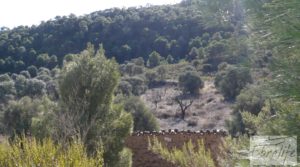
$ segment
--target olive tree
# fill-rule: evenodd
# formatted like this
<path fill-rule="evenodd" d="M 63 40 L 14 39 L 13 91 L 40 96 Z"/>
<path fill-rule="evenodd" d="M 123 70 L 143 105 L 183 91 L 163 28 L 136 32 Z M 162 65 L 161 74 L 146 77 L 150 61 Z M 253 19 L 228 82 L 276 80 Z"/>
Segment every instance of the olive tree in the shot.
<path fill-rule="evenodd" d="M 199 94 L 199 91 L 202 87 L 203 89 L 204 84 L 200 77 L 196 72 L 192 71 L 189 71 L 185 73 L 180 75 L 178 81 L 179 79 L 179 84 L 183 89 L 183 91 L 189 93 L 193 95 L 195 95 Z"/>
<path fill-rule="evenodd" d="M 16 92 L 13 80 L 6 74 L 2 74 L 4 75 L 0 75 L 0 102 L 6 102 L 8 98 L 10 95 L 14 95 Z"/>
<path fill-rule="evenodd" d="M 124 101 L 124 110 L 132 114 L 134 121 L 134 130 L 142 130 L 140 131 L 147 130 L 149 131 L 158 130 L 158 123 L 155 117 L 150 111 L 139 97 L 131 96 L 133 97 L 126 98 Z"/>
<path fill-rule="evenodd" d="M 243 89 L 236 99 L 235 109 L 239 111 L 246 111 L 251 113 L 255 115 L 258 115 L 263 107 L 265 103 L 266 98 L 261 87 L 255 86 L 251 85 L 253 86 L 249 86 Z"/>
<path fill-rule="evenodd" d="M 234 100 L 236 97 L 240 92 L 247 84 L 252 83 L 252 78 L 249 69 L 244 67 L 238 67 L 228 66 L 225 70 L 221 71 L 219 71 L 215 79 L 215 84 L 216 86 L 220 91 L 223 95 L 226 100 Z"/>

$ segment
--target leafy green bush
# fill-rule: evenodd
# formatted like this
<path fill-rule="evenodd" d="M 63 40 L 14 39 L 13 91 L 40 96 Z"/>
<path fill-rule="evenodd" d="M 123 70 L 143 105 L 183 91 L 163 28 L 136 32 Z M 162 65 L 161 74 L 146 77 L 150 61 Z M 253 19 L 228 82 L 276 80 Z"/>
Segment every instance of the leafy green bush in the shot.
<path fill-rule="evenodd" d="M 126 95 L 128 96 L 132 94 L 132 86 L 129 82 L 125 81 L 121 81 L 119 84 L 118 89 L 118 93 L 123 93 L 121 94 Z"/>
<path fill-rule="evenodd" d="M 142 74 L 144 73 L 144 66 L 137 65 L 133 63 L 129 62 L 129 63 L 121 65 L 120 68 L 120 70 L 122 74 L 123 75 L 128 74 L 126 75 L 132 76 Z M 137 63 L 139 63 L 138 61 Z"/>
<path fill-rule="evenodd" d="M 216 77 L 215 80 L 215 85 L 220 91 L 223 95 L 226 100 L 234 100 L 236 97 L 240 92 L 247 84 L 252 83 L 252 78 L 249 69 L 244 67 L 238 67 L 228 66 L 225 70 L 221 71 L 218 72 Z"/>
<path fill-rule="evenodd" d="M 13 80 L 6 74 L 2 75 L 0 75 L 0 102 L 8 101 L 7 100 L 7 96 L 12 95 L 14 95 L 16 92 Z"/>
<path fill-rule="evenodd" d="M 72 61 L 65 65 L 61 73 L 61 76 L 59 81 L 60 103 L 60 110 L 56 112 L 58 119 L 56 123 L 56 128 L 60 141 L 67 142 L 75 138 L 79 138 L 84 143 L 87 150 L 90 154 L 94 153 L 100 145 L 103 145 L 103 152 L 104 161 L 107 166 L 114 166 L 119 161 L 119 153 L 123 150 L 124 144 L 124 140 L 130 133 L 133 123 L 131 115 L 125 112 L 122 107 L 114 105 L 114 95 L 115 89 L 118 85 L 119 79 L 118 65 L 114 60 L 110 60 L 105 57 L 102 45 L 100 45 L 100 49 L 96 51 L 92 45 L 88 43 L 88 48 L 85 50 Z"/>
<path fill-rule="evenodd" d="M 248 112 L 243 112 L 242 115 L 243 121 L 245 124 L 246 128 L 258 134 L 265 135 L 277 135 L 296 136 L 300 136 L 300 123 L 299 125 L 300 118 L 299 113 L 300 105 L 289 102 L 284 101 L 280 100 L 275 100 L 271 102 L 273 103 L 268 103 L 262 108 L 261 112 L 257 115 L 252 114 Z M 298 146 L 296 151 L 300 151 L 299 142 L 300 144 L 300 140 L 298 137 L 297 140 Z"/>
<path fill-rule="evenodd" d="M 240 134 L 244 134 L 245 132 L 245 124 L 244 124 L 242 116 L 240 112 L 235 111 L 235 112 L 232 113 L 232 118 L 230 120 L 226 120 L 225 124 L 227 129 L 228 129 L 228 131 L 232 136 L 236 136 Z"/>
<path fill-rule="evenodd" d="M 240 91 L 242 92 L 237 96 L 235 107 L 236 110 L 241 111 L 247 111 L 253 114 L 258 115 L 264 105 L 265 101 L 265 97 L 263 94 L 263 90 L 260 88 L 256 86 L 249 86 Z"/>
<path fill-rule="evenodd" d="M 182 149 L 172 149 L 171 151 L 160 143 L 157 138 L 154 138 L 153 141 L 149 140 L 149 148 L 154 152 L 161 155 L 166 160 L 178 165 L 182 167 L 214 167 L 215 165 L 211 155 L 210 151 L 205 149 L 205 146 L 203 140 L 199 140 L 197 144 L 197 150 L 195 150 L 195 147 L 190 140 L 188 143 L 185 143 Z"/>
<path fill-rule="evenodd" d="M 145 74 L 145 76 L 147 80 L 147 82 L 149 86 L 153 84 L 153 82 L 154 84 L 157 79 L 158 81 L 158 73 L 157 75 L 156 71 L 152 70 L 147 70 Z"/>
<path fill-rule="evenodd" d="M 196 72 L 192 71 L 189 71 L 185 73 L 180 75 L 178 81 L 179 79 L 179 84 L 183 89 L 184 92 L 187 92 L 193 95 L 195 95 L 199 94 L 199 89 L 203 88 L 204 84 L 200 77 Z"/>
<path fill-rule="evenodd" d="M 157 73 L 159 77 L 160 80 L 165 80 L 166 78 L 167 71 L 167 67 L 163 65 L 159 66 L 157 69 Z"/>
<path fill-rule="evenodd" d="M 213 70 L 213 66 L 210 64 L 203 64 L 202 67 L 202 72 L 206 73 L 214 71 Z"/>
<path fill-rule="evenodd" d="M 24 97 L 17 101 L 10 101 L 4 110 L 4 115 L 1 121 L 4 123 L 5 130 L 4 132 L 11 137 L 18 135 L 20 136 L 23 133 L 27 134 L 31 134 L 39 139 L 42 139 L 46 137 L 50 137 L 52 130 L 51 124 L 53 120 L 53 114 L 57 108 L 57 104 L 49 99 L 49 98 L 45 96 L 39 99 L 33 99 L 25 95 Z"/>
<path fill-rule="evenodd" d="M 24 97 L 18 101 L 10 101 L 7 107 L 5 108 L 4 113 L 3 122 L 5 126 L 5 132 L 12 136 L 15 134 L 20 135 L 24 132 L 26 134 L 30 132 L 32 118 L 35 114 L 34 106 L 35 106 L 32 99 L 28 97 Z"/>
<path fill-rule="evenodd" d="M 145 105 L 142 100 L 138 97 L 128 97 L 124 102 L 124 110 L 132 114 L 134 121 L 134 131 L 139 130 L 143 131 L 147 130 L 149 131 L 158 130 L 158 124 L 155 117 L 154 116 Z"/>
<path fill-rule="evenodd" d="M 191 61 L 197 59 L 199 56 L 199 52 L 197 48 L 193 47 L 194 48 L 191 48 L 190 52 L 186 55 L 186 59 L 187 61 Z"/>
<path fill-rule="evenodd" d="M 35 66 L 32 65 L 28 67 L 27 70 L 30 74 L 31 77 L 33 77 L 37 76 L 38 70 Z"/>
<path fill-rule="evenodd" d="M 155 51 L 153 51 L 149 56 L 148 62 L 148 66 L 152 68 L 157 66 L 160 65 L 161 58 L 160 54 Z"/>
<path fill-rule="evenodd" d="M 79 143 L 75 143 L 70 144 L 66 149 L 60 144 L 56 145 L 53 141 L 49 139 L 44 139 L 41 143 L 34 138 L 18 138 L 10 145 L 3 143 L 0 144 L 0 166 L 10 167 L 21 166 L 27 167 L 31 166 L 54 167 L 52 166 L 63 167 L 102 167 L 103 165 L 102 150 L 98 150 L 94 157 L 87 156 L 86 151 L 83 144 Z"/>
<path fill-rule="evenodd" d="M 148 88 L 145 80 L 146 80 L 144 76 L 142 76 L 138 75 L 140 76 L 124 77 L 123 80 L 131 84 L 132 88 L 132 94 L 136 95 L 140 95 L 144 93 L 147 89 Z"/>
<path fill-rule="evenodd" d="M 227 42 L 223 40 L 222 41 L 218 41 L 214 40 L 213 41 L 209 43 L 210 44 L 206 47 L 206 51 L 207 55 L 206 55 L 204 60 L 204 64 L 210 64 L 212 65 L 212 69 L 213 71 L 217 70 L 217 66 L 222 62 L 226 60 L 226 56 L 229 47 Z"/>
<path fill-rule="evenodd" d="M 168 55 L 166 59 L 166 60 L 168 63 L 169 64 L 175 63 L 174 62 L 174 57 L 173 59 L 172 55 Z"/>

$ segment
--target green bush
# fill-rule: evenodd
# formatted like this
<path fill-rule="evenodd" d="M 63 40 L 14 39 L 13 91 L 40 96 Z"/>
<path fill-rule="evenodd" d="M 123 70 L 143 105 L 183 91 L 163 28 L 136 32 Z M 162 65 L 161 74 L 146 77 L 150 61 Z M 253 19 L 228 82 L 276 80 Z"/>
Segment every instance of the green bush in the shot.
<path fill-rule="evenodd" d="M 202 72 L 206 73 L 214 71 L 213 70 L 213 68 L 211 64 L 203 64 L 202 67 Z"/>
<path fill-rule="evenodd" d="M 114 166 L 118 163 L 119 157 L 119 153 L 124 149 L 124 140 L 131 133 L 133 123 L 131 115 L 125 112 L 122 107 L 118 105 L 114 105 L 114 93 L 118 85 L 119 79 L 118 64 L 113 60 L 108 60 L 104 54 L 105 51 L 102 46 L 96 51 L 92 45 L 88 43 L 88 48 L 80 53 L 73 61 L 65 65 L 61 73 L 59 84 L 60 100 L 59 105 L 60 109 L 57 113 L 58 120 L 56 122 L 57 133 L 60 141 L 67 142 L 70 140 L 78 138 L 84 143 L 88 153 L 93 154 L 99 146 L 103 145 L 103 152 L 104 161 L 107 166 Z"/>
<path fill-rule="evenodd" d="M 134 128 L 135 132 L 137 130 L 143 131 L 147 130 L 149 131 L 158 130 L 158 124 L 155 117 L 154 116 L 145 105 L 142 100 L 138 97 L 128 97 L 124 102 L 124 110 L 132 114 L 134 121 Z"/>
<path fill-rule="evenodd" d="M 217 70 L 217 66 L 222 62 L 226 60 L 227 55 L 229 51 L 228 52 L 229 45 L 228 47 L 228 42 L 223 40 L 219 41 L 213 40 L 213 41 L 209 43 L 209 44 L 206 48 L 206 53 L 207 53 L 204 60 L 204 64 L 211 64 L 212 66 L 212 70 L 215 71 Z"/>
<path fill-rule="evenodd" d="M 119 84 L 118 89 L 118 93 L 123 93 L 121 94 L 126 95 L 128 96 L 132 94 L 132 86 L 129 82 L 125 81 L 121 81 Z"/>
<path fill-rule="evenodd" d="M 49 139 L 45 139 L 41 142 L 37 141 L 34 137 L 29 139 L 23 138 L 22 139 L 18 138 L 10 145 L 3 143 L 0 144 L 0 166 L 7 167 L 12 167 L 19 166 L 28 167 L 33 166 L 52 167 L 54 166 L 59 167 L 102 167 L 103 165 L 102 150 L 98 150 L 94 157 L 88 157 L 85 149 L 83 144 L 75 142 L 71 144 L 66 148 L 62 144 L 55 145 L 53 141 Z"/>
<path fill-rule="evenodd" d="M 221 71 L 218 72 L 216 77 L 215 80 L 215 85 L 220 91 L 223 95 L 226 101 L 227 100 L 234 100 L 236 97 L 240 92 L 247 84 L 252 83 L 252 78 L 249 69 L 244 67 L 238 67 L 228 66 L 225 70 Z"/>
<path fill-rule="evenodd" d="M 148 66 L 152 68 L 157 66 L 161 64 L 160 63 L 161 58 L 160 54 L 155 51 L 153 51 L 149 56 L 148 62 Z"/>
<path fill-rule="evenodd" d="M 5 130 L 11 137 L 15 134 L 20 135 L 24 132 L 26 134 L 30 132 L 32 118 L 35 114 L 35 110 L 34 108 L 35 106 L 32 99 L 28 97 L 24 97 L 18 101 L 10 101 L 7 107 L 5 108 L 4 113 L 3 122 L 5 126 Z"/>
<path fill-rule="evenodd" d="M 144 76 L 133 76 L 131 77 L 124 77 L 123 80 L 126 81 L 131 84 L 132 88 L 132 94 L 136 95 L 140 95 L 144 93 L 147 89 L 148 88 Z"/>
<path fill-rule="evenodd" d="M 53 120 L 53 114 L 57 108 L 57 104 L 51 100 L 46 96 L 39 99 L 33 99 L 25 95 L 24 97 L 17 101 L 10 101 L 4 110 L 4 114 L 2 122 L 4 123 L 5 130 L 6 134 L 12 137 L 16 135 L 20 136 L 23 133 L 27 134 L 31 134 L 39 139 L 42 139 L 46 137 L 50 137 L 53 129 L 51 129 L 51 124 Z"/>
<path fill-rule="evenodd" d="M 165 80 L 167 76 L 167 67 L 163 65 L 159 66 L 157 69 L 157 73 L 159 77 L 160 80 Z"/>
<path fill-rule="evenodd" d="M 0 102 L 4 102 L 8 100 L 7 96 L 11 95 L 15 95 L 16 92 L 14 84 L 15 86 L 15 84 L 8 75 L 0 75 Z"/>
<path fill-rule="evenodd" d="M 199 52 L 197 48 L 193 47 L 190 51 L 186 56 L 186 60 L 189 61 L 191 61 L 197 59 L 199 56 Z"/>
<path fill-rule="evenodd" d="M 244 124 L 242 116 L 240 112 L 235 111 L 235 112 L 232 113 L 232 118 L 230 120 L 226 120 L 225 125 L 226 123 L 226 128 L 227 128 L 229 133 L 233 136 L 239 135 L 240 134 L 244 134 L 245 132 L 245 124 Z"/>
<path fill-rule="evenodd" d="M 129 62 L 129 63 L 121 65 L 120 68 L 120 70 L 122 74 L 123 75 L 128 74 L 126 75 L 132 76 L 142 74 L 144 73 L 144 66 L 137 65 L 133 63 Z"/>
<path fill-rule="evenodd" d="M 246 111 L 251 113 L 255 115 L 258 115 L 264 105 L 265 101 L 265 97 L 262 89 L 256 86 L 250 86 L 245 88 L 244 88 L 241 92 L 237 97 L 235 107 L 236 110 L 241 111 Z"/>
<path fill-rule="evenodd" d="M 154 84 L 155 84 L 156 81 L 158 81 L 158 77 L 159 77 L 156 71 L 152 70 L 147 70 L 145 74 L 145 76 L 147 80 L 147 84 L 150 86 Z"/>
<path fill-rule="evenodd" d="M 196 70 L 197 68 L 197 71 L 202 63 L 199 59 L 195 59 L 197 60 L 193 60 L 192 62 L 193 68 L 194 66 Z"/>
<path fill-rule="evenodd" d="M 172 55 L 168 55 L 166 59 L 166 60 L 168 63 L 169 64 L 173 64 L 174 62 L 174 57 L 173 59 Z"/>
<path fill-rule="evenodd" d="M 27 70 L 30 74 L 31 77 L 36 77 L 38 72 L 38 69 L 34 66 L 32 65 L 28 67 Z"/>
<path fill-rule="evenodd" d="M 184 92 L 187 92 L 193 95 L 195 95 L 199 94 L 199 89 L 203 88 L 204 84 L 200 77 L 196 72 L 192 71 L 189 71 L 185 73 L 180 75 L 178 81 L 179 79 L 179 84 L 183 89 Z"/>

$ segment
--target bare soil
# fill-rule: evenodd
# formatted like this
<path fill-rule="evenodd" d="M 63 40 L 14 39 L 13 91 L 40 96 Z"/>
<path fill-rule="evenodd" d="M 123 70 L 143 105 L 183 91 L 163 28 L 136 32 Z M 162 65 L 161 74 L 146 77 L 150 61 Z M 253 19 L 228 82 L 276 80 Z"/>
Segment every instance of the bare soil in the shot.
<path fill-rule="evenodd" d="M 187 132 L 185 133 L 177 133 L 155 134 L 147 134 L 136 136 L 138 135 L 133 135 L 127 138 L 125 143 L 127 147 L 131 149 L 133 153 L 133 167 L 177 167 L 178 165 L 172 163 L 165 160 L 159 155 L 156 154 L 149 150 L 148 145 L 149 147 L 148 141 L 152 139 L 154 136 L 158 138 L 159 141 L 169 149 L 176 148 L 180 148 L 186 143 L 191 140 L 194 143 L 202 139 L 204 142 L 206 149 L 210 150 L 213 159 L 217 167 L 222 166 L 218 161 L 218 158 L 224 157 L 222 150 L 223 143 L 223 134 L 205 133 L 204 134 L 198 133 L 191 133 Z"/>

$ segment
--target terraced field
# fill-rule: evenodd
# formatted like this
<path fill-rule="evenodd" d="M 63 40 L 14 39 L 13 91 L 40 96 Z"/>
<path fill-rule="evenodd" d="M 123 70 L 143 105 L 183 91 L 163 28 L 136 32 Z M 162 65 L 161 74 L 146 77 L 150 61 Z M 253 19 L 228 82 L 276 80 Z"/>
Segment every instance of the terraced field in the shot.
<path fill-rule="evenodd" d="M 227 136 L 226 132 L 213 130 L 214 131 L 188 131 L 168 130 L 170 131 L 150 132 L 138 132 L 134 133 L 129 137 L 127 138 L 126 142 L 126 146 L 132 150 L 133 154 L 133 167 L 177 167 L 177 165 L 169 162 L 163 159 L 158 155 L 152 152 L 148 148 L 148 141 L 155 137 L 166 146 L 170 149 L 175 148 L 181 148 L 184 144 L 190 140 L 195 143 L 199 140 L 203 139 L 206 149 L 210 150 L 216 166 L 220 166 L 217 161 L 217 157 L 222 158 L 221 150 L 223 143 L 223 137 Z"/>

